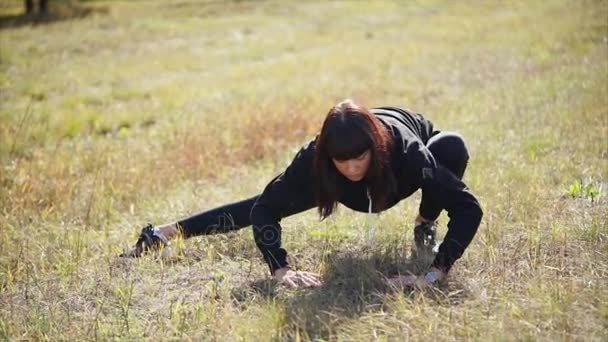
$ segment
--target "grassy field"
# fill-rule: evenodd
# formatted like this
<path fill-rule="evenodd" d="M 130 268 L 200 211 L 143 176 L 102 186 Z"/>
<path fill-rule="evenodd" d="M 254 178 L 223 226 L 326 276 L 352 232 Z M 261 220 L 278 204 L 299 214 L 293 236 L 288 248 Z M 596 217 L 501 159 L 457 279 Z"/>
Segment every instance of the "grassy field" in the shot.
<path fill-rule="evenodd" d="M 608 334 L 608 6 L 607 0 L 499 1 L 87 1 L 79 4 L 91 9 L 86 16 L 37 24 L 9 24 L 21 10 L 22 1 L 6 0 L 0 6 L 3 25 L 0 38 L 0 340 L 358 340 L 555 340 L 606 341 Z M 148 221 L 158 224 L 256 194 L 287 165 L 297 149 L 316 133 L 327 110 L 336 102 L 349 96 L 367 105 L 401 105 L 420 111 L 444 129 L 459 131 L 467 140 L 472 157 L 464 180 L 480 199 L 486 215 L 475 239 L 440 289 L 424 291 L 399 290 L 384 285 L 383 278 L 398 271 L 422 272 L 422 265 L 409 260 L 419 194 L 405 200 L 378 217 L 377 242 L 371 249 L 363 246 L 365 216 L 343 208 L 328 221 L 319 222 L 314 210 L 284 219 L 284 244 L 299 269 L 320 272 L 327 285 L 318 289 L 287 289 L 272 283 L 248 228 L 236 233 L 177 241 L 171 259 L 120 260 L 116 257 Z M 442 236 L 448 218 L 440 217 Z"/>

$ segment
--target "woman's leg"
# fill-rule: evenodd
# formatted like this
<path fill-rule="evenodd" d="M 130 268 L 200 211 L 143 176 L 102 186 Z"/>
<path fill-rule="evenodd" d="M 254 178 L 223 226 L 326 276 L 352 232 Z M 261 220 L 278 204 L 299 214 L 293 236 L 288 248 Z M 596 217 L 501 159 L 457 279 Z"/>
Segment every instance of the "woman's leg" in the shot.
<path fill-rule="evenodd" d="M 429 139 L 426 146 L 430 150 L 438 164 L 451 171 L 454 175 L 461 180 L 466 169 L 469 157 L 469 153 L 463 138 L 459 134 L 452 132 L 440 132 Z M 416 224 L 427 222 L 433 222 L 439 215 L 442 209 L 440 202 L 440 198 L 435 198 L 428 192 L 423 192 L 420 207 L 420 214 L 416 219 Z"/>
<path fill-rule="evenodd" d="M 253 206 L 261 195 L 257 195 L 250 198 L 225 205 L 199 213 L 179 221 L 170 223 L 157 227 L 160 233 L 169 240 L 173 239 L 180 233 L 185 238 L 202 235 L 207 235 L 221 233 L 225 233 L 241 229 L 251 225 L 251 213 Z M 298 194 L 294 194 L 294 198 L 287 202 L 289 203 L 280 214 L 281 218 L 287 217 L 305 211 L 314 207 L 314 199 Z"/>
<path fill-rule="evenodd" d="M 224 233 L 240 229 L 251 225 L 250 216 L 251 210 L 259 195 L 250 198 L 228 204 L 196 214 L 172 224 L 173 227 L 165 228 L 172 233 L 170 236 L 174 236 L 178 231 L 186 238 L 201 235 L 206 235 L 220 233 Z M 169 238 L 165 233 L 163 227 L 159 227 L 162 233 Z"/>
<path fill-rule="evenodd" d="M 180 233 L 185 238 L 199 235 L 203 235 L 233 231 L 250 225 L 250 212 L 259 195 L 247 199 L 232 203 L 199 213 L 182 220 L 155 227 L 149 225 L 143 228 L 136 244 L 129 250 L 120 255 L 124 257 L 138 257 L 147 251 L 151 250 L 155 250 L 165 245 Z"/>
<path fill-rule="evenodd" d="M 440 132 L 430 138 L 426 145 L 433 155 L 437 164 L 447 169 L 461 180 L 466 169 L 469 157 L 468 150 L 463 138 L 459 134 L 451 132 Z M 439 246 L 436 240 L 436 220 L 442 210 L 441 199 L 437 198 L 435 194 L 423 191 L 419 211 L 420 213 L 415 221 L 414 237 L 416 244 L 418 250 L 431 250 L 435 252 Z"/>
<path fill-rule="evenodd" d="M 429 139 L 426 146 L 431 152 L 435 158 L 436 162 L 447 168 L 455 174 L 461 180 L 466 169 L 469 158 L 469 154 L 464 139 L 458 133 L 450 132 L 440 132 Z"/>
<path fill-rule="evenodd" d="M 155 227 L 149 225 L 143 228 L 138 240 L 133 248 L 120 255 L 126 257 L 137 257 L 149 250 L 156 249 L 166 244 L 180 233 L 185 238 L 196 236 L 231 232 L 251 225 L 252 210 L 262 194 L 247 199 L 231 203 L 202 212 L 181 220 Z M 277 220 L 309 209 L 314 207 L 314 198 L 302 193 L 291 193 L 282 207 L 278 214 Z M 281 175 L 273 179 L 271 183 L 275 182 Z"/>

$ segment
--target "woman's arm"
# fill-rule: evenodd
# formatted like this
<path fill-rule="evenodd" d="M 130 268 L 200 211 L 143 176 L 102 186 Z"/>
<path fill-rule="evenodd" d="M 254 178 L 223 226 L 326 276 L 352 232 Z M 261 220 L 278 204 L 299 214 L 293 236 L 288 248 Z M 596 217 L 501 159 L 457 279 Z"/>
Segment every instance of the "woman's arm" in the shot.
<path fill-rule="evenodd" d="M 455 175 L 445 167 L 438 165 L 434 171 L 433 178 L 426 182 L 423 188 L 423 192 L 429 192 L 432 198 L 437 201 L 437 205 L 446 210 L 449 218 L 448 226 L 448 230 L 440 246 L 432 266 L 446 273 L 450 270 L 455 261 L 460 258 L 472 240 L 478 229 L 483 213 L 479 202 L 467 186 Z M 420 214 L 424 217 L 424 212 Z"/>
<path fill-rule="evenodd" d="M 420 207 L 420 213 L 417 220 L 435 220 L 442 209 L 446 210 L 450 219 L 448 223 L 448 231 L 432 265 L 436 269 L 447 274 L 454 263 L 463 253 L 475 235 L 483 214 L 479 203 L 474 195 L 462 181 L 448 169 L 436 163 L 431 153 L 420 142 L 413 142 L 408 145 L 405 151 L 402 168 L 406 172 L 402 175 L 415 186 L 422 189 L 422 199 Z"/>
<path fill-rule="evenodd" d="M 442 281 L 447 275 L 453 265 L 462 255 L 472 240 L 479 226 L 483 213 L 477 200 L 464 183 L 449 171 L 441 166 L 437 166 L 433 173 L 433 179 L 424 182 L 423 192 L 430 193 L 432 198 L 438 201 L 442 209 L 446 209 L 450 219 L 448 223 L 448 231 L 428 272 L 422 276 L 409 275 L 394 277 L 388 280 L 391 285 L 399 287 L 408 286 L 423 288 Z M 422 211 L 415 221 L 428 221 Z"/>
<path fill-rule="evenodd" d="M 266 187 L 252 208 L 251 217 L 255 241 L 270 269 L 271 273 L 280 280 L 284 278 L 289 286 L 294 275 L 289 270 L 289 263 L 286 250 L 281 247 L 281 240 L 282 228 L 279 222 L 284 217 L 313 208 L 315 204 L 314 195 L 312 191 L 312 161 L 314 142 L 309 142 L 296 155 L 285 171 L 273 179 Z M 302 275 L 306 272 L 293 272 L 298 276 L 296 280 L 309 277 Z"/>

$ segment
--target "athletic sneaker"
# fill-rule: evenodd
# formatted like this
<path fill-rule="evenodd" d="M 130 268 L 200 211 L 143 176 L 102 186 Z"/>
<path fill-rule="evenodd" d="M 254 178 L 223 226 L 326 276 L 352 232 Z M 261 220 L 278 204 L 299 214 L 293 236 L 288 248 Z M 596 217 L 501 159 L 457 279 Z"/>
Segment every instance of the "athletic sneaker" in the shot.
<path fill-rule="evenodd" d="M 120 254 L 120 257 L 134 258 L 142 255 L 151 251 L 155 251 L 160 250 L 169 244 L 169 242 L 165 236 L 161 234 L 159 230 L 151 225 L 153 224 L 149 224 L 143 228 L 137 241 L 135 245 L 131 249 Z"/>
<path fill-rule="evenodd" d="M 423 222 L 415 226 L 414 231 L 414 238 L 416 249 L 419 252 L 425 253 L 423 252 L 437 253 L 439 246 L 440 242 L 436 241 L 436 228 L 437 224 L 436 221 L 429 221 L 427 222 Z"/>

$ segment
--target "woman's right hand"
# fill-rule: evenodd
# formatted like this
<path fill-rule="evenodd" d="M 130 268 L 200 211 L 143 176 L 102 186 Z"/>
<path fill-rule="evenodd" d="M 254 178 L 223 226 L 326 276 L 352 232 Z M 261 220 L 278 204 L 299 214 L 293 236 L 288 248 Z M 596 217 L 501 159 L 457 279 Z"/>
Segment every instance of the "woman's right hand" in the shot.
<path fill-rule="evenodd" d="M 301 286 L 308 287 L 319 287 L 323 285 L 318 274 L 313 273 L 309 272 L 298 271 L 294 271 L 287 267 L 285 268 L 281 268 L 276 270 L 274 274 L 274 278 L 280 283 L 285 285 L 289 287 L 296 288 Z"/>

